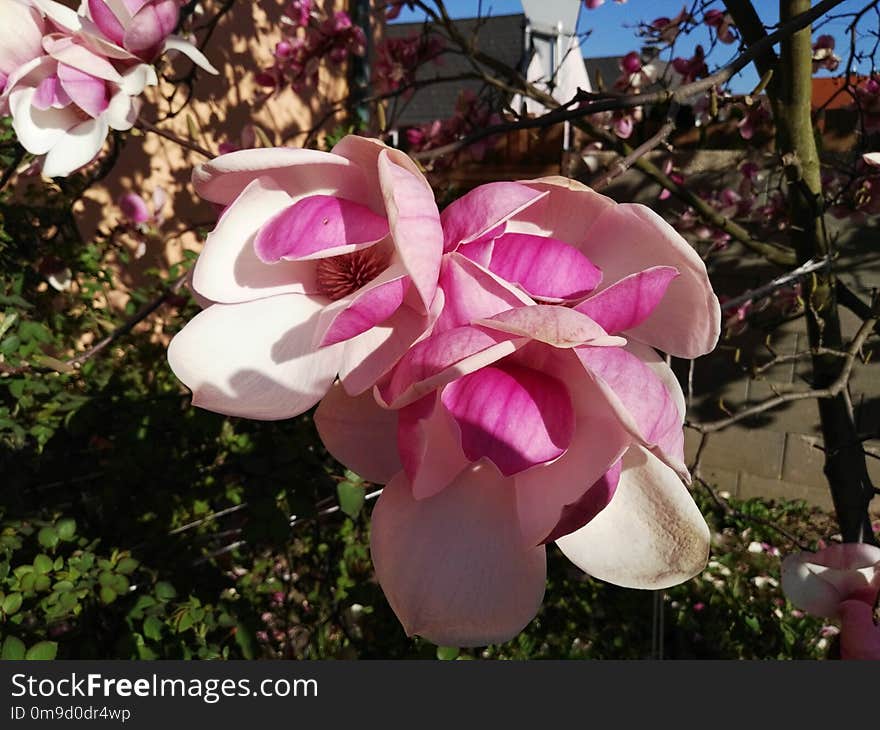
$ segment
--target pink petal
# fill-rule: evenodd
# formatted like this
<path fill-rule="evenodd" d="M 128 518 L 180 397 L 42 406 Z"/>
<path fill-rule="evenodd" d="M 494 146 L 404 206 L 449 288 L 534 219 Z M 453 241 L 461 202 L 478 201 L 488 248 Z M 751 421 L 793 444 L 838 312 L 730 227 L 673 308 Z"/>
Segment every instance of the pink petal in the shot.
<path fill-rule="evenodd" d="M 121 82 L 122 78 L 111 63 L 104 57 L 93 52 L 71 37 L 55 34 L 43 37 L 43 47 L 49 55 L 61 64 L 65 64 L 91 76 L 117 83 Z"/>
<path fill-rule="evenodd" d="M 398 433 L 397 440 L 400 457 L 412 490 L 413 497 L 418 500 L 432 497 L 447 487 L 472 462 L 465 456 L 461 446 L 461 432 L 458 425 L 442 404 L 438 394 L 434 393 L 399 410 Z"/>
<path fill-rule="evenodd" d="M 489 269 L 505 280 L 518 284 L 533 297 L 557 301 L 580 299 L 599 285 L 602 274 L 583 254 L 565 242 L 551 238 L 520 233 L 507 233 L 495 239 Z"/>
<path fill-rule="evenodd" d="M 409 274 L 426 310 L 433 300 L 437 286 L 443 242 L 443 235 L 433 192 L 423 177 L 416 175 L 392 161 L 387 151 L 383 151 L 378 160 L 380 184 L 385 201 L 389 224 L 396 249 Z"/>
<path fill-rule="evenodd" d="M 158 50 L 166 36 L 172 33 L 178 22 L 180 6 L 178 0 L 160 0 L 145 5 L 135 14 L 126 28 L 122 46 L 136 55 L 145 55 L 151 57 Z"/>
<path fill-rule="evenodd" d="M 271 180 L 273 188 L 287 192 L 292 199 L 318 193 L 337 196 L 351 200 L 363 200 L 366 190 L 365 178 L 361 170 L 346 159 L 337 155 L 314 150 L 287 148 L 282 147 L 241 150 L 220 156 L 195 168 L 192 177 L 193 186 L 200 197 L 222 205 L 228 205 L 251 183 L 261 177 Z"/>
<path fill-rule="evenodd" d="M 378 581 L 408 635 L 419 635 L 441 646 L 474 646 L 506 641 L 518 634 L 535 615 L 542 601 L 546 577 L 544 547 L 526 547 L 520 542 L 513 488 L 490 467 L 478 466 L 466 471 L 449 487 L 430 499 L 414 500 L 405 476 L 397 476 L 384 490 L 372 514 L 371 551 Z"/>
<path fill-rule="evenodd" d="M 610 334 L 622 332 L 638 326 L 648 318 L 661 301 L 671 281 L 679 275 L 675 268 L 664 266 L 658 266 L 624 277 L 576 306 L 576 310 L 588 315 L 603 327 Z"/>
<path fill-rule="evenodd" d="M 533 359 L 534 367 L 567 384 L 574 408 L 576 425 L 572 441 L 566 453 L 551 463 L 536 466 L 515 476 L 519 518 L 524 539 L 529 544 L 535 545 L 543 542 L 559 523 L 567 506 L 576 504 L 620 459 L 632 442 L 632 437 L 621 425 L 619 418 L 594 380 L 587 375 L 582 365 L 572 350 L 558 350 L 544 346 L 531 345 L 516 353 L 512 358 Z M 550 354 L 539 361 L 538 356 Z"/>
<path fill-rule="evenodd" d="M 405 275 L 398 275 L 393 279 L 362 288 L 352 302 L 333 319 L 332 323 L 322 337 L 320 346 L 327 346 L 353 338 L 384 322 L 402 306 L 410 281 Z"/>
<path fill-rule="evenodd" d="M 637 271 L 656 266 L 671 266 L 681 274 L 671 282 L 662 300 L 643 323 L 631 328 L 628 334 L 673 356 L 691 358 L 705 354 L 714 348 L 720 332 L 720 308 L 706 273 L 705 265 L 693 248 L 662 218 L 647 207 L 636 204 L 621 204 L 605 211 L 590 229 L 581 249 L 603 272 L 605 282 L 613 282 Z"/>
<path fill-rule="evenodd" d="M 37 109 L 43 111 L 53 108 L 64 108 L 72 101 L 62 86 L 58 76 L 54 76 L 45 77 L 37 86 L 33 98 L 32 104 Z"/>
<path fill-rule="evenodd" d="M 547 194 L 515 182 L 498 182 L 481 185 L 453 202 L 442 211 L 441 218 L 444 234 L 444 252 L 454 251 L 460 245 L 479 239 L 489 231 L 499 226 L 515 215 L 536 202 Z"/>
<path fill-rule="evenodd" d="M 116 44 L 121 45 L 125 31 L 120 21 L 105 0 L 88 0 L 89 15 L 104 35 Z"/>
<path fill-rule="evenodd" d="M 63 63 L 58 63 L 58 78 L 64 91 L 76 105 L 90 116 L 96 119 L 108 107 L 109 97 L 105 81 L 78 70 Z"/>
<path fill-rule="evenodd" d="M 347 392 L 357 394 L 374 387 L 430 328 L 443 306 L 442 292 L 438 292 L 431 310 L 426 314 L 410 304 L 408 300 L 417 298 L 411 288 L 405 296 L 403 305 L 385 322 L 345 342 L 339 376 Z"/>
<path fill-rule="evenodd" d="M 510 476 L 536 465 L 554 460 L 563 454 L 571 442 L 575 425 L 571 399 L 565 385 L 554 378 L 531 369 L 506 363 L 501 363 L 478 370 L 449 384 L 442 392 L 442 402 L 459 424 L 464 454 L 473 462 L 485 457 L 491 460 L 505 476 Z"/>
<path fill-rule="evenodd" d="M 650 589 L 666 588 L 684 582 L 704 569 L 708 558 L 711 533 L 689 492 L 672 470 L 640 446 L 632 446 L 623 457 L 623 468 L 618 487 L 609 505 L 582 528 L 558 540 L 557 545 L 574 564 L 592 576 L 623 587 Z"/>
<path fill-rule="evenodd" d="M 408 171 L 416 178 L 424 180 L 422 172 L 413 160 L 399 150 L 389 147 L 377 139 L 348 134 L 332 148 L 331 153 L 351 161 L 364 174 L 365 197 L 359 198 L 378 211 L 384 208 L 383 190 L 380 183 L 379 156 L 384 155 L 393 163 Z"/>
<path fill-rule="evenodd" d="M 474 327 L 465 326 L 446 331 L 421 341 L 406 353 L 394 369 L 388 382 L 379 385 L 379 393 L 383 402 L 391 407 L 400 408 L 445 385 L 462 376 L 486 366 L 516 351 L 525 342 L 515 340 L 505 333 L 489 331 Z"/>
<path fill-rule="evenodd" d="M 438 286 L 443 290 L 446 304 L 434 328 L 436 334 L 459 326 L 471 324 L 475 321 L 486 318 L 520 305 L 533 303 L 529 297 L 456 252 L 443 256 Z"/>
<path fill-rule="evenodd" d="M 118 204 L 124 216 L 134 223 L 142 223 L 148 221 L 151 217 L 148 206 L 141 196 L 136 193 L 130 192 L 122 195 L 119 200 Z"/>
<path fill-rule="evenodd" d="M 176 376 L 193 391 L 193 405 L 220 413 L 262 420 L 275 420 L 293 417 L 311 408 L 326 394 L 335 378 L 341 354 L 339 346 L 316 349 L 313 344 L 315 324 L 323 303 L 305 295 L 286 294 L 239 304 L 215 304 L 197 314 L 171 342 L 168 352 L 169 363 Z"/>
<path fill-rule="evenodd" d="M 262 225 L 290 204 L 290 197 L 270 178 L 259 178 L 252 181 L 236 200 L 225 210 L 213 232 L 209 234 L 194 269 L 193 286 L 203 296 L 214 301 L 230 303 L 242 302 L 283 293 L 316 291 L 314 262 L 281 262 L 271 265 L 263 263 L 256 255 L 253 243 Z"/>
<path fill-rule="evenodd" d="M 840 604 L 841 630 L 840 636 L 841 648 L 841 658 L 845 660 L 880 660 L 880 626 L 874 623 L 872 605 L 861 601 L 848 600 Z"/>
<path fill-rule="evenodd" d="M 560 538 L 575 531 L 589 522 L 603 509 L 609 504 L 617 488 L 622 468 L 622 464 L 619 460 L 575 502 L 563 508 L 559 521 L 551 532 L 542 542 L 544 544 L 555 541 Z"/>
<path fill-rule="evenodd" d="M 880 547 L 864 543 L 834 543 L 816 552 L 810 561 L 815 564 L 841 570 L 856 570 L 875 566 L 880 563 Z"/>
<path fill-rule="evenodd" d="M 582 242 L 589 237 L 591 228 L 604 211 L 617 205 L 613 200 L 572 179 L 555 176 L 524 182 L 530 188 L 545 195 L 539 202 L 525 210 L 508 223 L 506 231 L 545 235 L 570 244 L 581 250 L 596 265 L 602 270 L 606 282 L 611 280 L 602 262 L 581 247 Z"/>
<path fill-rule="evenodd" d="M 578 356 L 589 372 L 599 379 L 600 386 L 610 388 L 609 401 L 621 417 L 621 423 L 643 444 L 683 476 L 687 475 L 687 469 L 684 464 L 684 442 L 681 415 L 664 382 L 644 363 L 631 353 L 619 348 L 601 348 L 583 347 L 576 350 Z"/>
<path fill-rule="evenodd" d="M 382 408 L 377 403 L 370 392 L 354 397 L 347 395 L 340 383 L 333 385 L 321 401 L 314 415 L 314 422 L 323 444 L 336 460 L 368 481 L 380 484 L 387 483 L 402 468 L 396 447 L 398 412 Z"/>
<path fill-rule="evenodd" d="M 302 198 L 279 213 L 261 228 L 254 245 L 257 256 L 265 263 L 274 263 L 280 260 L 304 260 L 345 254 L 374 244 L 386 236 L 388 232 L 388 223 L 386 219 L 375 214 L 368 208 L 355 202 L 333 196 L 315 195 Z"/>
<path fill-rule="evenodd" d="M 623 338 L 608 335 L 601 327 L 587 316 L 567 307 L 555 305 L 537 305 L 533 306 L 520 306 L 477 321 L 480 325 L 518 336 L 527 337 L 560 348 L 574 347 L 586 344 L 598 347 L 617 347 L 627 343 Z"/>
<path fill-rule="evenodd" d="M 9 76 L 18 68 L 42 55 L 42 38 L 45 28 L 45 24 L 39 12 L 26 3 L 5 1 L 3 5 L 3 22 L 0 26 L 0 75 Z M 0 92 L 4 86 L 0 84 Z"/>

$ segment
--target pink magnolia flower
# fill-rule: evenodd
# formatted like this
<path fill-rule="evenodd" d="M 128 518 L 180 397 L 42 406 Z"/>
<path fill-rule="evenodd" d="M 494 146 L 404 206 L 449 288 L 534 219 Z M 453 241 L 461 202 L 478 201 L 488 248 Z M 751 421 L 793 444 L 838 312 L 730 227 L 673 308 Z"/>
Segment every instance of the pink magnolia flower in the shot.
<path fill-rule="evenodd" d="M 15 69 L 7 78 L 0 102 L 0 109 L 8 108 L 13 118 L 13 127 L 20 142 L 29 152 L 42 157 L 42 172 L 48 176 L 63 176 L 92 161 L 98 154 L 110 129 L 123 131 L 131 128 L 141 106 L 138 98 L 146 86 L 158 83 L 155 70 L 140 57 L 113 42 L 94 21 L 52 0 L 30 0 L 32 7 L 40 12 L 44 30 L 53 30 L 41 36 L 41 54 Z M 216 72 L 198 50 L 185 41 L 168 37 L 161 49 L 175 49 L 187 53 L 207 69 Z"/>
<path fill-rule="evenodd" d="M 176 51 L 182 53 L 203 69 L 213 74 L 219 73 L 200 50 L 186 39 L 172 34 L 179 16 L 179 2 L 175 0 L 83 0 L 78 13 L 53 0 L 30 0 L 61 32 L 72 35 L 94 52 L 111 60 L 122 69 L 144 62 L 152 62 L 160 55 L 168 51 Z"/>
<path fill-rule="evenodd" d="M 197 167 L 192 178 L 197 192 L 209 201 L 227 206 L 197 261 L 191 281 L 195 292 L 212 303 L 184 327 L 171 343 L 168 355 L 173 372 L 193 391 L 193 404 L 217 412 L 266 420 L 288 418 L 307 410 L 323 397 L 338 374 L 349 393 L 357 394 L 371 387 L 428 328 L 443 300 L 436 295 L 443 236 L 432 190 L 409 157 L 370 139 L 349 135 L 328 153 L 301 149 L 263 148 L 230 153 Z"/>
<path fill-rule="evenodd" d="M 180 8 L 180 0 L 86 0 L 83 6 L 88 16 L 99 28 L 105 37 L 115 44 L 141 59 L 148 62 L 153 60 L 162 52 L 165 39 L 172 34 L 179 20 Z"/>
<path fill-rule="evenodd" d="M 813 74 L 823 68 L 833 73 L 838 67 L 842 59 L 834 53 L 835 45 L 835 38 L 830 35 L 824 34 L 819 36 L 813 46 Z"/>
<path fill-rule="evenodd" d="M 135 225 L 147 222 L 152 218 L 148 205 L 141 196 L 133 192 L 128 192 L 119 197 L 118 205 L 126 219 Z"/>
<path fill-rule="evenodd" d="M 8 78 L 19 68 L 43 54 L 42 39 L 45 28 L 45 23 L 40 13 L 24 0 L 0 0 L 0 15 L 3 21 L 0 25 L 0 94 L 7 85 Z M 0 114 L 4 111 L 0 101 Z"/>
<path fill-rule="evenodd" d="M 864 544 L 845 543 L 830 545 L 815 553 L 802 552 L 787 556 L 782 563 L 782 587 L 785 594 L 795 606 L 815 616 L 840 619 L 841 659 L 880 659 L 880 629 L 874 617 L 880 591 L 880 547 Z"/>
<path fill-rule="evenodd" d="M 689 12 L 687 7 L 683 6 L 679 14 L 673 18 L 663 16 L 657 18 L 645 28 L 646 34 L 664 43 L 669 44 L 673 43 L 677 37 L 693 19 Z"/>
<path fill-rule="evenodd" d="M 730 44 L 734 42 L 737 37 L 733 27 L 733 22 L 730 14 L 717 9 L 710 9 L 705 12 L 704 17 L 704 23 L 709 27 L 713 28 L 719 41 L 726 44 Z"/>
<path fill-rule="evenodd" d="M 681 83 L 684 84 L 689 83 L 708 74 L 708 69 L 705 59 L 705 53 L 702 46 L 698 45 L 695 49 L 693 56 L 689 58 L 678 57 L 672 60 L 672 64 L 675 71 L 682 76 Z"/>
<path fill-rule="evenodd" d="M 13 127 L 20 143 L 31 153 L 44 156 L 42 162 L 43 174 L 50 177 L 67 175 L 96 158 L 110 129 L 129 130 L 136 119 L 139 107 L 138 97 L 147 84 L 157 83 L 155 73 L 151 66 L 139 64 L 120 72 L 108 59 L 97 54 L 76 38 L 61 34 L 50 34 L 43 38 L 44 55 L 19 68 L 10 78 L 4 94 L 13 118 Z"/>
<path fill-rule="evenodd" d="M 342 462 L 371 481 L 388 482 L 373 513 L 371 548 L 377 577 L 406 631 L 445 645 L 477 645 L 509 639 L 532 619 L 542 600 L 545 581 L 545 544 L 553 540 L 576 565 L 595 576 L 623 586 L 653 588 L 677 584 L 704 569 L 710 533 L 681 479 L 688 477 L 683 461 L 683 395 L 674 375 L 651 345 L 688 358 L 709 351 L 718 339 L 721 313 L 698 254 L 658 216 L 645 206 L 619 204 L 575 182 L 553 178 L 525 183 L 495 183 L 475 189 L 442 211 L 445 251 L 439 279 L 445 306 L 429 337 L 414 345 L 374 391 L 353 399 L 336 386 L 321 403 L 314 419 L 326 447 Z"/>

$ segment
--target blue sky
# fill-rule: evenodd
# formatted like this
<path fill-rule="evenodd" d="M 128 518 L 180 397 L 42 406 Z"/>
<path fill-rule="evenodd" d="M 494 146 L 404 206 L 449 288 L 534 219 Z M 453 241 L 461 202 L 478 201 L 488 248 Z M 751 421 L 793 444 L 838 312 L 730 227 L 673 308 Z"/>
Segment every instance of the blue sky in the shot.
<path fill-rule="evenodd" d="M 641 20 L 648 22 L 660 16 L 674 17 L 682 8 L 686 0 L 629 0 L 625 5 L 606 0 L 605 4 L 595 10 L 581 10 L 578 28 L 580 33 L 592 32 L 583 43 L 582 48 L 585 56 L 599 56 L 620 55 L 639 48 L 640 40 L 635 34 L 635 28 Z M 453 17 L 475 17 L 482 5 L 482 15 L 502 15 L 522 12 L 521 0 L 483 0 L 482 4 L 475 0 L 446 0 L 446 6 Z M 709 37 L 706 28 L 700 28 L 676 45 L 676 55 L 691 55 L 694 47 L 701 42 L 707 48 Z M 820 32 L 835 36 L 839 55 L 848 47 L 845 30 L 847 22 L 842 19 L 826 23 Z M 778 21 L 778 0 L 754 0 L 755 6 L 767 25 Z M 747 92 L 757 84 L 757 76 L 750 65 L 731 85 L 735 92 Z M 716 63 L 725 63 L 733 57 L 737 46 L 722 46 L 711 59 Z M 868 0 L 846 0 L 833 12 L 837 15 L 863 7 Z M 424 16 L 417 12 L 404 9 L 398 21 L 421 20 Z M 871 70 L 863 67 L 862 72 Z"/>

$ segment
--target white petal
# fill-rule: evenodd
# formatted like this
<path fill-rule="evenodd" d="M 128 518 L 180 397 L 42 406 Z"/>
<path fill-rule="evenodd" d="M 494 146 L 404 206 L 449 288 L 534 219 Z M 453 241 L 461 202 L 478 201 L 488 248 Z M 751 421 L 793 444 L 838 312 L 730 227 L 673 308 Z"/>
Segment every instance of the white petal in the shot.
<path fill-rule="evenodd" d="M 216 412 L 263 420 L 276 420 L 295 416 L 311 408 L 326 394 L 335 378 L 341 351 L 338 346 L 316 349 L 313 344 L 315 324 L 323 303 L 305 295 L 289 294 L 238 304 L 214 304 L 196 315 L 172 341 L 168 351 L 169 364 L 174 372 L 193 392 L 193 404 Z"/>
<path fill-rule="evenodd" d="M 630 588 L 659 589 L 682 583 L 700 572 L 706 566 L 710 541 L 709 529 L 687 489 L 671 469 L 641 446 L 632 446 L 624 456 L 621 479 L 611 503 L 584 527 L 558 540 L 557 545 L 572 562 L 590 575 L 614 584 Z"/>
<path fill-rule="evenodd" d="M 63 139 L 54 145 L 48 152 L 42 167 L 42 174 L 48 177 L 65 176 L 93 160 L 101 150 L 109 130 L 107 121 L 103 118 L 90 119 L 81 123 L 68 131 Z"/>
<path fill-rule="evenodd" d="M 184 54 L 198 66 L 212 74 L 218 74 L 219 72 L 210 62 L 204 54 L 190 42 L 180 37 L 171 35 L 165 41 L 164 46 L 164 50 L 175 50 Z"/>

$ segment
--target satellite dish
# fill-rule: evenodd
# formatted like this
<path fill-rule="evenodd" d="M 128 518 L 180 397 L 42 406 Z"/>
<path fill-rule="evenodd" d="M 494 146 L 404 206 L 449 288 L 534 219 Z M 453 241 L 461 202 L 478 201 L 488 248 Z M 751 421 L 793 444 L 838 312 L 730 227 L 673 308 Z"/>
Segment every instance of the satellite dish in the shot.
<path fill-rule="evenodd" d="M 572 35 L 576 33 L 578 17 L 583 0 L 522 0 L 522 6 L 527 17 L 534 29 L 546 33 L 557 33 L 560 29 L 563 34 Z"/>

